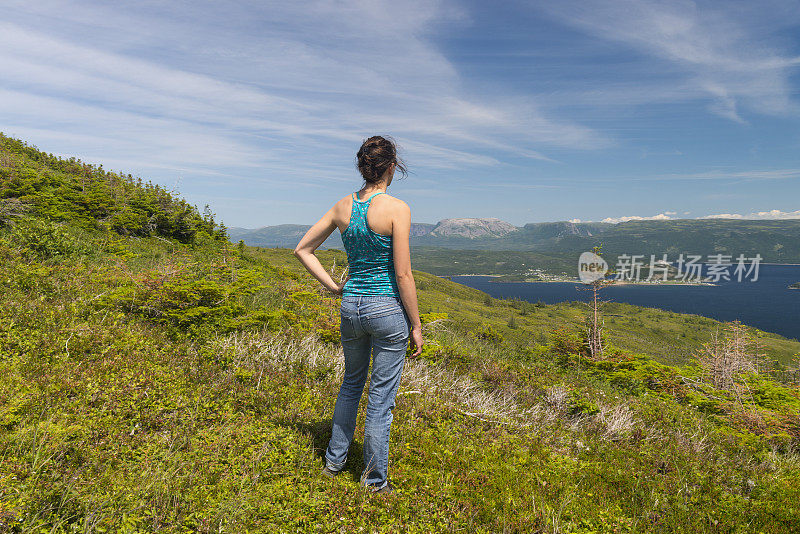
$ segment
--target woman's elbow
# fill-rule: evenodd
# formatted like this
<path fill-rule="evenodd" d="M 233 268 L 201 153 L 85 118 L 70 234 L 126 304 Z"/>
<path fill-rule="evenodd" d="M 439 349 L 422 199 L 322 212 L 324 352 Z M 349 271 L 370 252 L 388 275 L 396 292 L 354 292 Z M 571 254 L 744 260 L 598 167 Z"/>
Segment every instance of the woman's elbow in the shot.
<path fill-rule="evenodd" d="M 414 280 L 413 275 L 411 270 L 409 269 L 410 270 L 397 271 L 396 274 L 396 279 L 397 277 L 398 282 L 405 281 L 412 281 Z"/>

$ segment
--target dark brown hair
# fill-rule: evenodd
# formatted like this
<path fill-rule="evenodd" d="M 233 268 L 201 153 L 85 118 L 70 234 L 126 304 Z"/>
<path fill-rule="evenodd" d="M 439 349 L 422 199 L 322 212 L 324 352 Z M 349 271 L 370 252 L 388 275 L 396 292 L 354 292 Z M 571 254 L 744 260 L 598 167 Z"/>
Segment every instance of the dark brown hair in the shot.
<path fill-rule="evenodd" d="M 397 151 L 395 143 L 391 138 L 385 138 L 381 136 L 374 136 L 365 140 L 358 151 L 356 157 L 356 164 L 359 171 L 364 179 L 367 183 L 377 183 L 392 163 L 396 164 L 396 168 L 404 177 L 408 174 L 407 168 L 403 161 L 397 157 Z"/>

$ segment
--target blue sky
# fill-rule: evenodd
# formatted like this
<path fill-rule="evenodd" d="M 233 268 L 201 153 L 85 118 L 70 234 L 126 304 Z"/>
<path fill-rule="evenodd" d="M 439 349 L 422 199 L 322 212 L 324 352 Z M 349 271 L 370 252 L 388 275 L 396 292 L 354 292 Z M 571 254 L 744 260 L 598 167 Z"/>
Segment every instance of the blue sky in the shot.
<path fill-rule="evenodd" d="M 451 1 L 275 2 L 73 2 L 0 0 L 0 130 L 55 154 L 76 156 L 174 188 L 198 207 L 208 203 L 227 225 L 250 227 L 286 223 L 313 223 L 338 199 L 361 186 L 352 159 L 362 139 L 375 133 L 394 135 L 413 174 L 392 184 L 390 192 L 410 203 L 414 221 L 431 223 L 447 217 L 497 217 L 515 224 L 559 220 L 619 220 L 632 217 L 687 218 L 722 215 L 751 218 L 800 218 L 800 1 L 718 2 L 583 1 L 501 2 Z"/>

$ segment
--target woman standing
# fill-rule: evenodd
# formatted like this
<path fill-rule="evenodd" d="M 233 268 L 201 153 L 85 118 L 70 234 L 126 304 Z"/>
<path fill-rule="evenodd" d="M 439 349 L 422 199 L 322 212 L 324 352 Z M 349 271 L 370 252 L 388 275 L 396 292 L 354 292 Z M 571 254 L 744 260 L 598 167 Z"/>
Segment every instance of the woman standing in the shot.
<path fill-rule="evenodd" d="M 415 284 L 411 269 L 409 241 L 411 217 L 408 204 L 385 193 L 397 169 L 406 176 L 406 166 L 398 159 L 395 144 L 389 139 L 376 135 L 364 141 L 357 154 L 357 166 L 365 182 L 360 190 L 339 200 L 305 235 L 295 249 L 294 254 L 314 277 L 333 293 L 342 295 L 341 314 L 341 337 L 345 362 L 344 379 L 338 395 L 333 416 L 332 435 L 326 451 L 324 473 L 332 478 L 343 469 L 355 430 L 357 413 L 372 355 L 372 367 L 365 424 L 363 481 L 373 492 L 384 493 L 394 490 L 388 480 L 388 448 L 393 409 L 410 335 L 415 358 L 420 354 L 423 344 Z M 337 284 L 313 253 L 336 228 L 340 229 L 349 264 L 349 276 L 344 284 Z"/>

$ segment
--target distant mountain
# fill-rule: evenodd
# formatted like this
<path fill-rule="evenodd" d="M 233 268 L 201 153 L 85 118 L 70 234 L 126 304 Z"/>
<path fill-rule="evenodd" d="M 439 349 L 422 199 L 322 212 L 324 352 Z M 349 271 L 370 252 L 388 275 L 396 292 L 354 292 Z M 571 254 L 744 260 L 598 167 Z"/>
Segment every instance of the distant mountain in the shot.
<path fill-rule="evenodd" d="M 437 226 L 436 224 L 422 223 L 413 223 L 412 221 L 410 231 L 410 237 L 416 237 L 423 236 L 429 234 Z"/>
<path fill-rule="evenodd" d="M 454 218 L 441 220 L 430 233 L 430 235 L 440 237 L 464 237 L 469 239 L 473 239 L 481 237 L 502 237 L 514 232 L 520 231 L 519 229 L 511 224 L 496 218 Z"/>
<path fill-rule="evenodd" d="M 752 257 L 759 253 L 765 262 L 788 263 L 800 263 L 800 220 L 763 220 L 693 219 L 658 221 L 631 221 L 617 224 L 560 222 L 532 223 L 517 227 L 498 219 L 445 219 L 435 225 L 420 223 L 412 224 L 412 246 L 443 248 L 461 250 L 512 251 L 530 251 L 574 255 L 602 244 L 604 254 L 614 257 L 621 254 L 661 255 L 667 254 L 669 259 L 676 259 L 679 254 L 711 255 L 717 254 Z M 244 240 L 247 245 L 270 247 L 294 247 L 309 227 L 305 225 L 278 225 L 252 230 L 237 228 L 228 228 L 232 241 Z M 341 239 L 337 231 L 324 243 L 323 248 L 342 248 Z"/>
<path fill-rule="evenodd" d="M 437 236 L 433 233 L 412 240 L 412 244 L 461 250 L 522 251 L 576 255 L 602 244 L 604 256 L 615 257 L 621 254 L 656 256 L 667 254 L 669 260 L 675 260 L 681 254 L 701 255 L 705 260 L 710 254 L 732 255 L 734 260 L 740 254 L 750 257 L 760 254 L 763 262 L 788 263 L 800 263 L 800 220 L 774 220 L 687 219 L 662 221 L 631 221 L 617 224 L 556 222 L 527 224 L 518 231 L 499 237 L 490 236 L 471 238 Z"/>
<path fill-rule="evenodd" d="M 500 250 L 533 250 L 542 247 L 547 248 L 551 246 L 558 248 L 562 240 L 570 238 L 590 238 L 604 231 L 613 225 L 605 223 L 579 223 L 565 222 L 529 223 L 522 227 L 517 227 L 498 219 L 444 219 L 429 233 L 411 241 L 418 245 L 459 249 Z"/>
<path fill-rule="evenodd" d="M 284 225 L 267 226 L 256 229 L 236 228 L 228 228 L 228 232 L 233 242 L 244 241 L 246 245 L 270 248 L 294 248 L 312 225 L 282 224 Z M 339 232 L 335 231 L 325 242 L 321 248 L 343 248 Z"/>
<path fill-rule="evenodd" d="M 569 236 L 591 237 L 604 231 L 609 229 L 613 225 L 605 223 L 576 223 L 563 221 L 561 222 L 531 223 L 527 224 L 522 228 L 523 232 L 533 240 L 537 240 L 557 239 Z"/>

